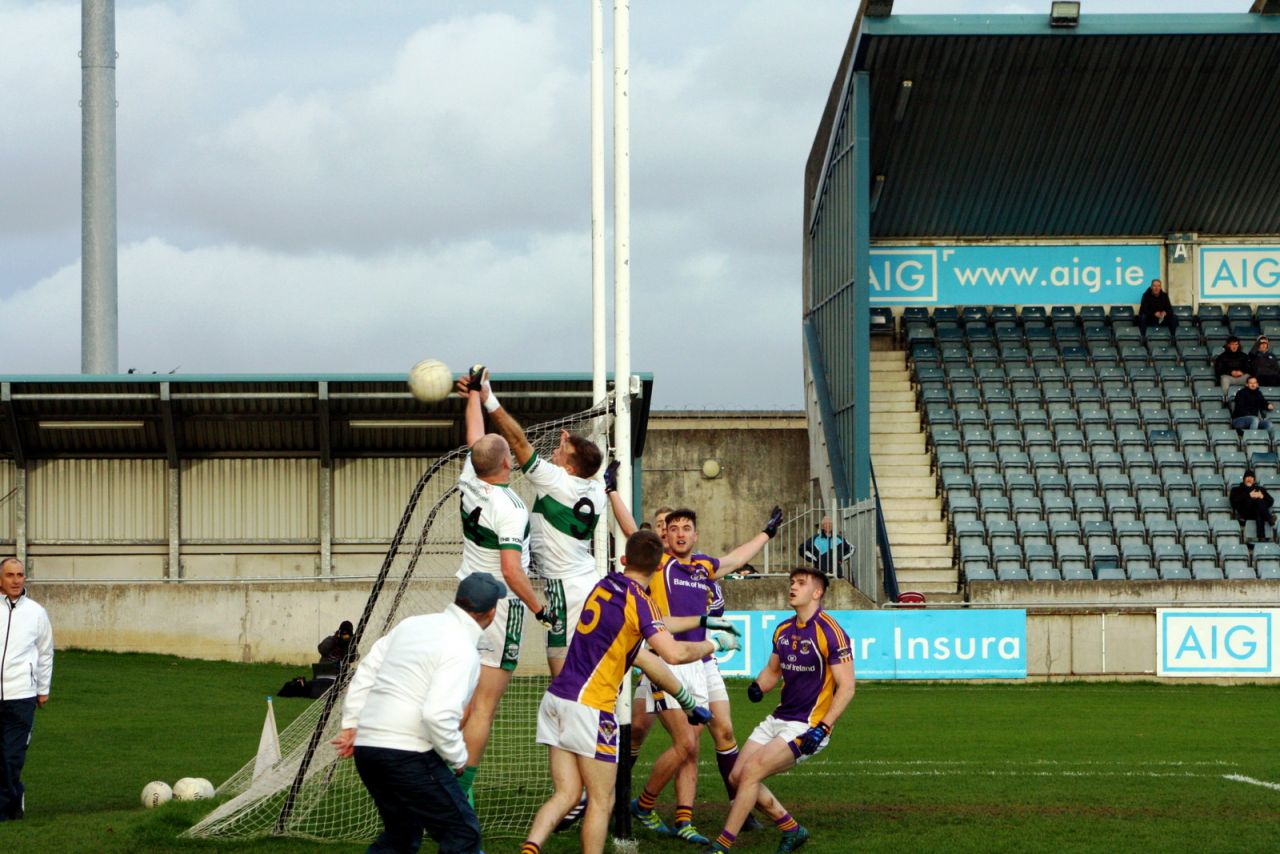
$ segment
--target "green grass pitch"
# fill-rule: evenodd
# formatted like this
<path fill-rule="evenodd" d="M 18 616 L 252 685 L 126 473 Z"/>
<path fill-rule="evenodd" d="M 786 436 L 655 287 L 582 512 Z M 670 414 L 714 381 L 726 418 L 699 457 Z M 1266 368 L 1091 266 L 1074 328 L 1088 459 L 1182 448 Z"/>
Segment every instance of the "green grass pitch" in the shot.
<path fill-rule="evenodd" d="M 865 683 L 824 753 L 772 783 L 775 792 L 813 836 L 805 851 L 1273 851 L 1280 836 L 1280 687 L 1123 684 L 998 685 Z M 149 852 L 216 850 L 358 852 L 363 846 L 270 839 L 250 844 L 181 840 L 175 837 L 209 810 L 199 801 L 143 811 L 137 797 L 146 781 L 202 775 L 219 784 L 255 752 L 267 696 L 304 667 L 195 661 L 167 657 L 64 651 L 57 654 L 52 702 L 39 713 L 26 771 L 28 819 L 2 829 L 8 851 Z M 694 822 L 713 837 L 724 814 L 723 794 L 708 739 Z M 771 705 L 746 703 L 742 682 L 730 685 L 740 742 Z M 693 846 L 637 830 L 641 851 L 692 852 Z M 771 829 L 742 836 L 735 851 L 773 852 L 778 832 Z M 638 788 L 666 737 L 655 730 L 636 770 Z M 282 729 L 308 701 L 276 700 L 276 715 Z M 575 833 L 552 838 L 547 852 L 577 851 Z M 517 849 L 516 839 L 489 839 L 489 854 Z M 674 804 L 668 789 L 659 806 L 669 822 Z"/>

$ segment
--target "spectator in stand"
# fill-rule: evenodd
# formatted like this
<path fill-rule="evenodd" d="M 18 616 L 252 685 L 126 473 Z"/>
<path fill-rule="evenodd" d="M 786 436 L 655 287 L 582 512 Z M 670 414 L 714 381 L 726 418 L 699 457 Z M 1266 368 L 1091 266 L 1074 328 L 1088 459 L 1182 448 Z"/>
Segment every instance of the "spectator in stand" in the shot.
<path fill-rule="evenodd" d="M 1244 386 L 1250 374 L 1251 362 L 1249 355 L 1242 351 L 1238 337 L 1231 336 L 1226 340 L 1223 351 L 1214 359 L 1214 370 L 1219 379 L 1222 390 L 1224 403 L 1229 401 L 1229 390 L 1232 385 Z"/>
<path fill-rule="evenodd" d="M 1270 349 L 1268 339 L 1264 336 L 1260 336 L 1250 354 L 1252 376 L 1257 378 L 1259 385 L 1270 387 L 1280 386 L 1280 361 Z"/>
<path fill-rule="evenodd" d="M 1266 527 L 1269 522 L 1274 530 L 1274 520 L 1271 514 L 1271 510 L 1274 500 L 1267 490 L 1256 482 L 1255 473 L 1251 470 L 1244 470 L 1242 482 L 1231 488 L 1229 497 L 1231 505 L 1236 516 L 1242 525 L 1253 520 L 1256 524 L 1257 538 L 1266 539 Z"/>
<path fill-rule="evenodd" d="M 1174 312 L 1168 294 L 1164 292 L 1161 280 L 1153 279 L 1149 288 L 1142 296 L 1137 315 L 1137 323 L 1141 336 L 1145 341 L 1148 326 L 1163 326 L 1168 329 L 1171 335 L 1175 334 L 1178 324 L 1178 318 Z"/>
<path fill-rule="evenodd" d="M 1272 403 L 1268 402 L 1259 388 L 1258 378 L 1252 376 L 1247 379 L 1245 387 L 1236 393 L 1232 407 L 1232 425 L 1236 430 L 1255 429 L 1271 429 L 1271 423 L 1265 416 L 1276 407 Z"/>
<path fill-rule="evenodd" d="M 846 560 L 852 553 L 853 547 L 840 536 L 832 534 L 832 519 L 828 516 L 824 516 L 821 521 L 818 532 L 802 544 L 799 550 L 801 559 L 810 565 L 816 567 L 827 576 L 840 577 L 846 574 L 841 571 Z"/>

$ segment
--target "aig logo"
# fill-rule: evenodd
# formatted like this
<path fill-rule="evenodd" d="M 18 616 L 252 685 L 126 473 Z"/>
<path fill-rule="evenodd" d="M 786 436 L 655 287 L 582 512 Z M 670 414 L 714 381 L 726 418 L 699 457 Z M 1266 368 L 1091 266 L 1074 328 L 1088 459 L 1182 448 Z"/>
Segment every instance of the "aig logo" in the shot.
<path fill-rule="evenodd" d="M 1251 297 L 1280 298 L 1280 247 L 1268 246 L 1227 246 L 1211 247 L 1205 246 L 1200 248 L 1200 268 L 1201 296 L 1207 299 L 1236 300 Z"/>
<path fill-rule="evenodd" d="M 1160 611 L 1160 675 L 1203 675 L 1270 674 L 1273 668 L 1273 611 L 1231 611 L 1199 612 Z"/>
<path fill-rule="evenodd" d="M 938 250 L 913 248 L 907 249 L 880 248 L 871 250 L 869 277 L 872 302 L 884 304 L 919 303 L 936 303 L 938 299 L 939 263 Z"/>

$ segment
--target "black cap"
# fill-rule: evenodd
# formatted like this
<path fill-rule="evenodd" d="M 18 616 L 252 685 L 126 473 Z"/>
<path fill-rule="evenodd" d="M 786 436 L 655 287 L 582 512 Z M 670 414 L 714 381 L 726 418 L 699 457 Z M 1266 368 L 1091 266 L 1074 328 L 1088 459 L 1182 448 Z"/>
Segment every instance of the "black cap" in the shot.
<path fill-rule="evenodd" d="M 340 623 L 338 631 L 339 634 L 344 635 L 349 635 L 353 633 L 353 626 L 351 622 L 345 620 Z"/>
<path fill-rule="evenodd" d="M 1247 478 L 1256 478 L 1255 472 L 1251 469 L 1246 469 L 1242 475 L 1242 479 Z"/>
<path fill-rule="evenodd" d="M 461 606 L 473 613 L 484 613 L 495 607 L 498 600 L 506 597 L 508 592 L 506 585 L 487 572 L 476 571 L 470 574 L 459 583 L 455 601 Z"/>

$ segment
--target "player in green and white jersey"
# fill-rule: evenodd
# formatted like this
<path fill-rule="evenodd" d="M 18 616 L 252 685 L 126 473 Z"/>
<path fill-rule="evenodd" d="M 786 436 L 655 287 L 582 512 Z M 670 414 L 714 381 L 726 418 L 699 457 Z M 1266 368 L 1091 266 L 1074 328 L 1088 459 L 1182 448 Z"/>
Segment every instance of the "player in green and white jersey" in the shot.
<path fill-rule="evenodd" d="M 509 486 L 513 466 L 508 442 L 499 434 L 485 434 L 479 382 L 464 380 L 458 382 L 458 393 L 466 398 L 466 435 L 470 453 L 459 478 L 460 510 L 463 533 L 462 562 L 457 574 L 460 579 L 480 570 L 503 579 L 511 595 L 497 603 L 494 620 L 485 630 L 480 641 L 481 673 L 462 732 L 468 751 L 467 765 L 459 781 L 468 797 L 488 741 L 498 705 L 518 662 L 526 606 L 539 620 L 546 620 L 547 610 L 539 600 L 528 577 L 530 526 L 529 511 L 521 498 Z"/>
<path fill-rule="evenodd" d="M 577 625 L 585 601 L 599 579 L 592 549 L 593 534 L 607 500 L 601 482 L 594 479 L 603 457 L 596 443 L 562 430 L 560 443 L 549 459 L 537 455 L 518 422 L 500 405 L 487 380 L 487 373 L 478 365 L 482 383 L 481 397 L 497 432 L 509 442 L 517 462 L 537 493 L 532 516 L 532 545 L 534 568 L 546 581 L 549 623 L 547 658 L 553 677 L 559 674 L 564 664 L 572 628 Z"/>

